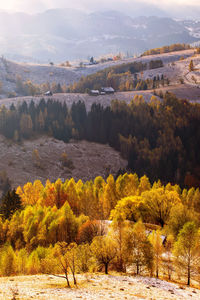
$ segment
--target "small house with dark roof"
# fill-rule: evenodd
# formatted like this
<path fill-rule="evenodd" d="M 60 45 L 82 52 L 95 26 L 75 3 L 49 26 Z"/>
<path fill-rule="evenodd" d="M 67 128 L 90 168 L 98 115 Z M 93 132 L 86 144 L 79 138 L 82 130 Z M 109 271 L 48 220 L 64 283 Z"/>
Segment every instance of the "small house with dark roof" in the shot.
<path fill-rule="evenodd" d="M 50 91 L 48 91 L 44 93 L 44 96 L 52 96 L 54 94 Z"/>
<path fill-rule="evenodd" d="M 101 90 L 101 92 L 103 92 L 107 94 L 114 94 L 115 92 L 115 90 L 111 87 L 102 87 Z"/>

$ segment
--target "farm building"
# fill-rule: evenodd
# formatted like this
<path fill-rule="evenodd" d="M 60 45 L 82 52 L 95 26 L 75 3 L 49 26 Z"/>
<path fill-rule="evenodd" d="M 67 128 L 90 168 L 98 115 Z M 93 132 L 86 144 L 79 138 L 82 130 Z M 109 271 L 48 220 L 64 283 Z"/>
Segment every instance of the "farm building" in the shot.
<path fill-rule="evenodd" d="M 96 96 L 100 95 L 100 94 L 99 90 L 90 90 L 90 95 L 92 96 Z"/>
<path fill-rule="evenodd" d="M 48 91 L 44 93 L 44 96 L 52 96 L 54 94 L 50 91 Z"/>
<path fill-rule="evenodd" d="M 101 90 L 101 92 L 103 92 L 107 94 L 112 94 L 116 91 L 111 87 L 102 87 Z"/>

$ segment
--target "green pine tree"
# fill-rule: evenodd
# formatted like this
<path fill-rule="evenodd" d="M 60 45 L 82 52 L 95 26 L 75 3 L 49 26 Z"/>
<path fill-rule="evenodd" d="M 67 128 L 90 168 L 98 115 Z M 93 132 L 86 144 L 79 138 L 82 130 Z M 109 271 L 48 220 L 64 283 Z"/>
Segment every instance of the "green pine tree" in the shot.
<path fill-rule="evenodd" d="M 6 196 L 3 196 L 0 208 L 0 214 L 6 219 L 10 219 L 14 213 L 22 208 L 21 200 L 19 196 L 16 193 L 15 189 L 11 190 L 13 191 L 9 191 L 4 195 Z"/>

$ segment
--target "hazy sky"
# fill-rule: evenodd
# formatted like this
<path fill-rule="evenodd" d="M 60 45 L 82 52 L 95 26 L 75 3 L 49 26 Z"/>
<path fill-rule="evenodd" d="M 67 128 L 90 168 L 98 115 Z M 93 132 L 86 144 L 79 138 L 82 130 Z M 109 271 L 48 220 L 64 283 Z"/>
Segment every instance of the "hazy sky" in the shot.
<path fill-rule="evenodd" d="M 125 6 L 134 8 L 134 3 L 137 2 L 142 3 L 140 2 L 145 2 L 149 4 L 154 4 L 158 5 L 161 9 L 171 5 L 196 5 L 200 6 L 200 0 L 72 0 L 15 0 L 0 0 L 0 9 L 6 9 L 18 11 L 22 11 L 31 13 L 43 11 L 47 9 L 56 8 L 66 8 L 68 7 L 73 8 L 77 8 L 86 10 L 91 11 L 101 9 L 119 9 Z"/>

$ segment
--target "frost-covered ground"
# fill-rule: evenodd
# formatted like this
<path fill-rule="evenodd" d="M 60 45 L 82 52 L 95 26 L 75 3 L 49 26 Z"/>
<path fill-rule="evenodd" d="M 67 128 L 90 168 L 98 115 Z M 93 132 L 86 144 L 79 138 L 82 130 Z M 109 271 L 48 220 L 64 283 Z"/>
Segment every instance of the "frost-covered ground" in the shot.
<path fill-rule="evenodd" d="M 65 287 L 65 280 L 51 276 L 46 275 L 32 276 L 27 276 L 8 278 L 0 278 L 0 299 L 4 300 L 8 299 L 12 299 L 15 293 L 15 299 L 46 299 L 50 300 L 63 299 L 105 299 L 153 299 L 157 300 L 164 299 L 187 299 L 185 300 L 194 299 L 200 299 L 200 290 L 168 282 L 153 278 L 143 277 L 100 275 L 91 274 L 86 276 L 80 275 L 78 277 L 78 287 L 69 289 Z"/>
<path fill-rule="evenodd" d="M 114 66 L 120 64 L 137 61 L 147 62 L 153 59 L 162 59 L 164 63 L 164 67 L 151 70 L 147 70 L 143 72 L 143 79 L 152 79 L 155 77 L 164 75 L 164 77 L 170 79 L 170 85 L 158 88 L 164 92 L 168 91 L 174 93 L 177 97 L 193 101 L 200 100 L 200 92 L 199 88 L 200 84 L 200 74 L 199 70 L 200 66 L 200 55 L 191 56 L 195 53 L 193 50 L 182 51 L 133 59 L 123 61 L 113 62 L 91 66 L 78 70 L 73 69 L 67 70 L 61 67 L 54 67 L 34 65 L 30 65 L 30 72 L 25 73 L 27 77 L 31 74 L 35 76 L 34 78 L 41 78 L 39 83 L 48 81 L 51 82 L 49 78 L 46 80 L 45 70 L 50 68 L 53 70 L 52 75 L 55 82 L 60 82 L 64 82 L 68 76 L 72 81 L 77 81 L 81 75 L 85 76 L 110 66 Z M 123 100 L 128 103 L 133 99 L 136 94 L 142 95 L 147 102 L 150 100 L 154 92 L 153 90 L 148 90 L 146 91 L 138 91 L 120 92 L 110 95 L 101 95 L 96 97 L 85 94 L 73 93 L 69 94 L 54 94 L 51 99 L 66 103 L 70 107 L 72 103 L 80 100 L 83 101 L 86 105 L 87 110 L 90 110 L 91 106 L 94 102 L 102 104 L 105 107 L 110 105 L 114 99 Z M 35 103 L 39 102 L 43 95 L 35 97 L 29 96 L 30 97 L 4 98 L 0 99 L 0 105 L 4 105 L 8 108 L 13 103 L 18 104 L 24 101 L 28 103 L 33 99 Z M 195 68 L 194 72 L 189 72 L 189 64 L 191 59 L 193 59 Z M 4 82 L 1 78 L 1 74 L 2 72 L 0 67 L 0 81 Z M 71 71 L 75 76 L 69 75 Z M 34 83 L 34 80 L 31 76 L 30 78 Z M 16 65 L 20 69 L 21 65 Z M 185 59 L 181 60 L 179 59 L 185 57 Z M 184 85 L 180 83 L 184 81 Z M 31 71 L 33 67 L 34 72 Z M 47 100 L 50 97 L 46 97 Z M 195 77 L 196 83 L 194 80 Z"/>
<path fill-rule="evenodd" d="M 105 107 L 110 106 L 112 100 L 121 100 L 130 103 L 132 99 L 133 99 L 135 95 L 142 95 L 147 103 L 151 98 L 153 94 L 153 91 L 134 91 L 132 92 L 118 92 L 114 94 L 108 95 L 91 96 L 87 94 L 83 94 L 75 93 L 72 94 L 68 93 L 56 94 L 55 93 L 53 97 L 45 97 L 41 96 L 35 97 L 30 96 L 26 97 L 9 98 L 5 99 L 0 99 L 0 106 L 4 105 L 9 108 L 9 106 L 13 103 L 17 106 L 18 104 L 22 104 L 24 100 L 25 101 L 29 104 L 32 99 L 36 104 L 40 102 L 41 98 L 48 100 L 49 98 L 55 101 L 58 101 L 62 103 L 66 103 L 68 107 L 71 107 L 72 103 L 80 101 L 84 102 L 88 111 L 90 110 L 93 103 L 101 104 Z"/>
<path fill-rule="evenodd" d="M 135 58 L 123 59 L 118 61 L 114 61 L 102 63 L 81 68 L 72 67 L 68 68 L 57 65 L 51 65 L 27 63 L 18 63 L 6 60 L 7 61 L 0 59 L 0 80 L 3 86 L 2 86 L 4 97 L 2 94 L 1 98 L 4 98 L 6 94 L 12 91 L 16 91 L 16 78 L 19 77 L 24 81 L 31 80 L 34 84 L 51 83 L 55 82 L 68 85 L 78 81 L 82 76 L 86 76 L 95 73 L 108 67 L 112 67 L 117 65 L 136 62 L 140 62 L 147 63 L 151 60 L 157 60 L 161 59 L 165 65 L 179 60 L 181 56 L 182 57 L 190 57 L 194 54 L 194 50 L 187 50 L 183 51 L 180 51 L 155 55 L 141 57 Z"/>

